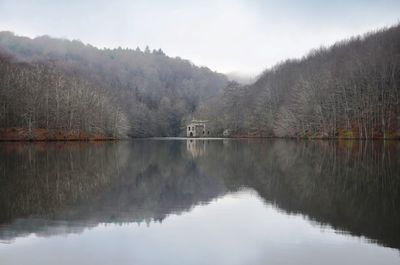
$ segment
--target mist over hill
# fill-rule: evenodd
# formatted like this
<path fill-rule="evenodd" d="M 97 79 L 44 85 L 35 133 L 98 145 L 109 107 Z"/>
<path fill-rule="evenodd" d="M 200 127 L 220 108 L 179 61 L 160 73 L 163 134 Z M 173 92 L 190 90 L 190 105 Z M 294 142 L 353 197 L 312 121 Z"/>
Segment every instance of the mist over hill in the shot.
<path fill-rule="evenodd" d="M 258 78 L 257 76 L 248 74 L 243 74 L 239 72 L 230 72 L 225 74 L 230 82 L 236 82 L 243 85 L 248 85 L 254 83 Z"/>
<path fill-rule="evenodd" d="M 8 63 L 23 62 L 27 65 L 35 65 L 39 64 L 56 72 L 66 80 L 80 80 L 81 90 L 90 93 L 98 94 L 97 90 L 102 90 L 101 94 L 106 95 L 108 101 L 112 103 L 114 108 L 118 109 L 118 115 L 123 115 L 126 122 L 127 134 L 134 137 L 157 136 L 176 136 L 181 133 L 185 120 L 191 117 L 201 103 L 217 95 L 226 85 L 228 81 L 224 75 L 216 73 L 205 67 L 197 67 L 187 60 L 169 57 L 160 49 L 151 51 L 147 46 L 143 52 L 139 49 L 99 49 L 75 40 L 56 39 L 46 36 L 34 38 L 19 37 L 9 32 L 0 32 L 0 51 L 4 57 L 9 58 Z M 23 109 L 19 112 L 9 109 L 5 110 L 2 117 L 11 120 L 21 120 L 20 124 L 13 124 L 14 127 L 47 127 L 43 125 L 43 119 L 39 120 L 39 116 L 44 118 L 48 113 L 53 113 L 55 109 L 51 107 L 42 108 L 44 103 L 39 100 L 32 105 L 33 111 Z M 78 129 L 83 128 L 81 122 L 73 121 L 69 123 L 57 121 L 51 128 L 62 129 Z M 14 89 L 2 89 L 0 96 L 0 101 L 14 99 L 9 93 Z M 47 85 L 40 71 L 34 74 L 39 80 L 34 81 L 38 88 Z M 102 120 L 101 113 L 94 110 L 79 111 L 79 115 L 84 116 L 90 112 Z M 67 106 L 64 112 L 66 118 L 72 112 L 78 112 L 71 106 Z M 29 86 L 31 80 L 21 81 L 25 86 Z M 9 106 L 17 104 L 7 101 Z M 49 100 L 55 100 L 55 95 Z M 7 77 L 9 73 L 2 73 Z M 29 117 L 22 120 L 22 116 Z"/>

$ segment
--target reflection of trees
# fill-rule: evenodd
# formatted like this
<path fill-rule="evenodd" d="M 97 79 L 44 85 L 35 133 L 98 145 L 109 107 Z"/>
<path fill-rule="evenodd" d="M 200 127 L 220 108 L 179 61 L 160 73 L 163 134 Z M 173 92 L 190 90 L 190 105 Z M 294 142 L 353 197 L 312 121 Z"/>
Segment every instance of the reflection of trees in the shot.
<path fill-rule="evenodd" d="M 236 189 L 241 186 L 252 187 L 269 203 L 273 204 L 289 213 L 300 213 L 317 222 L 330 225 L 338 230 L 347 231 L 354 235 L 362 235 L 389 246 L 400 248 L 400 167 L 398 162 L 399 144 L 387 142 L 347 142 L 341 143 L 325 141 L 321 142 L 309 141 L 303 142 L 275 141 L 251 141 L 245 144 L 233 141 L 229 146 L 217 145 L 210 146 L 208 150 L 209 157 L 200 162 L 208 172 L 218 171 L 218 174 L 224 178 L 229 189 Z M 213 154 L 218 157 L 212 158 Z"/>
<path fill-rule="evenodd" d="M 17 217 L 36 216 L 45 220 L 20 220 L 0 229 L 0 238 L 12 238 L 22 233 L 35 231 L 44 234 L 77 232 L 83 227 L 96 225 L 100 222 L 140 222 L 146 220 L 162 220 L 169 214 L 185 211 L 200 203 L 205 203 L 227 191 L 234 191 L 246 186 L 257 191 L 266 202 L 273 204 L 289 213 L 299 213 L 318 223 L 330 225 L 338 230 L 345 231 L 357 236 L 362 235 L 388 246 L 400 248 L 400 182 L 398 156 L 400 145 L 395 142 L 333 142 L 266 140 L 253 140 L 209 141 L 201 156 L 193 156 L 185 141 L 153 141 L 139 140 L 132 143 L 82 144 L 71 146 L 53 144 L 43 147 L 36 145 L 23 145 L 20 150 L 10 150 L 9 146 L 2 146 L 0 153 L 1 163 L 0 204 L 1 222 L 6 223 Z"/>
<path fill-rule="evenodd" d="M 2 180 L 6 185 L 0 186 L 0 194 L 3 198 L 0 210 L 4 215 L 1 219 L 2 224 L 16 218 L 32 216 L 37 219 L 17 220 L 0 230 L 0 238 L 7 239 L 20 235 L 35 232 L 45 236 L 54 233 L 67 233 L 81 231 L 81 227 L 93 226 L 101 222 L 139 222 L 151 220 L 163 220 L 169 213 L 178 213 L 189 209 L 195 205 L 211 200 L 224 192 L 222 178 L 214 178 L 204 175 L 190 156 L 181 142 L 159 141 L 139 141 L 132 143 L 84 145 L 71 146 L 62 144 L 60 149 L 53 144 L 40 148 L 36 145 L 22 145 L 17 152 L 14 145 L 10 145 L 13 150 L 2 149 L 1 156 L 7 158 L 0 165 L 9 175 Z M 26 170 L 22 175 L 18 165 Z"/>
<path fill-rule="evenodd" d="M 13 144 L 0 144 L 0 223 L 6 222 L 16 217 L 25 217 L 30 215 L 51 216 L 59 209 L 68 204 L 84 199 L 101 190 L 106 185 L 112 180 L 113 176 L 125 162 L 124 149 L 123 145 L 116 146 L 111 143 L 104 143 L 96 145 L 85 143 L 28 144 L 17 143 Z"/>
<path fill-rule="evenodd" d="M 130 145 L 129 163 L 120 177 L 100 193 L 73 208 L 71 212 L 63 214 L 62 218 L 80 219 L 80 218 L 100 220 L 104 222 L 113 221 L 126 221 L 163 220 L 166 215 L 183 211 L 203 202 L 207 202 L 223 193 L 225 189 L 221 178 L 214 178 L 201 172 L 193 159 L 186 151 L 183 142 L 169 141 L 137 141 Z"/>

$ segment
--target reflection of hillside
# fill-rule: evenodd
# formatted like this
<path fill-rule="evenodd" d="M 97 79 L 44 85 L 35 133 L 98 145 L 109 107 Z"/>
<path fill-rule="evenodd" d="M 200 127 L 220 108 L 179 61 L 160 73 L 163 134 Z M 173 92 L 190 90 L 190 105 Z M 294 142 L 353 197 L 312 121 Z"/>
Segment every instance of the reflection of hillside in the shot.
<path fill-rule="evenodd" d="M 0 239 L 5 240 L 35 232 L 41 235 L 49 235 L 53 233 L 65 233 L 81 231 L 83 227 L 90 227 L 102 222 L 139 222 L 151 220 L 162 220 L 169 214 L 185 211 L 202 202 L 207 202 L 225 192 L 224 186 L 221 178 L 212 178 L 203 174 L 187 152 L 181 142 L 153 141 L 138 141 L 134 143 L 111 144 L 114 148 L 105 151 L 106 146 L 100 145 L 88 145 L 81 149 L 77 149 L 64 146 L 61 152 L 54 156 L 52 146 L 43 153 L 39 152 L 35 146 L 25 146 L 22 153 L 10 152 L 4 154 L 14 166 L 2 165 L 9 172 L 19 173 L 16 167 L 21 161 L 17 158 L 21 153 L 25 155 L 21 160 L 27 163 L 23 165 L 27 170 L 23 175 L 16 178 L 11 176 L 7 179 L 8 185 L 0 187 L 1 195 L 9 200 L 1 205 L 0 211 L 9 213 L 2 219 L 3 223 L 16 218 L 32 216 L 36 219 L 18 220 L 0 228 Z M 43 163 L 43 157 L 52 157 L 45 165 L 36 166 Z M 35 163 L 30 163 L 28 157 L 29 152 L 34 157 Z M 29 186 L 35 179 L 38 183 L 30 191 Z M 64 199 L 54 202 L 49 202 L 47 198 L 59 198 Z M 45 183 L 48 183 L 47 189 L 43 190 L 38 189 Z M 7 205 L 12 205 L 16 208 L 9 209 Z M 36 200 L 32 200 L 33 194 L 37 196 Z M 66 157 L 62 152 L 68 153 Z M 29 180 L 27 184 L 23 179 Z M 32 202 L 26 207 L 28 201 Z"/>
<path fill-rule="evenodd" d="M 89 197 L 93 194 L 100 192 L 103 187 L 109 184 L 126 162 L 126 146 L 109 143 L 94 144 L 84 143 L 52 143 L 48 144 L 10 143 L 0 144 L 0 169 L 2 173 L 0 181 L 0 224 L 11 220 L 17 217 L 24 217 L 32 215 L 51 216 L 58 210 L 67 205 Z"/>
<path fill-rule="evenodd" d="M 0 229 L 0 239 L 11 239 L 23 234 L 35 232 L 44 235 L 78 232 L 84 228 L 107 222 L 139 222 L 152 220 L 161 221 L 169 214 L 190 210 L 193 206 L 207 202 L 229 191 L 234 191 L 246 186 L 257 191 L 264 200 L 290 213 L 299 213 L 318 223 L 331 225 L 335 229 L 367 237 L 387 246 L 400 248 L 400 166 L 398 159 L 400 145 L 396 143 L 368 142 L 306 142 L 271 140 L 254 140 L 210 141 L 206 146 L 207 152 L 195 157 L 185 141 L 169 141 L 140 140 L 129 143 L 85 144 L 71 147 L 52 145 L 41 148 L 34 145 L 23 146 L 20 151 L 4 147 L 0 149 L 0 166 L 3 173 L 0 189 L 0 221 L 3 225 Z M 24 219 L 12 222 L 14 218 L 33 216 L 39 219 Z"/>
<path fill-rule="evenodd" d="M 207 172 L 218 172 L 218 176 L 223 176 L 229 189 L 236 189 L 241 186 L 253 188 L 269 203 L 273 204 L 289 213 L 300 213 L 319 223 L 328 224 L 337 230 L 341 230 L 358 236 L 362 235 L 388 246 L 400 248 L 400 165 L 398 161 L 399 143 L 367 142 L 349 142 L 344 144 L 333 142 L 316 142 L 276 141 L 269 141 L 231 142 L 230 146 L 216 145 L 210 146 L 208 150 L 209 157 L 200 161 L 201 167 Z"/>
<path fill-rule="evenodd" d="M 76 218 L 95 219 L 103 222 L 112 221 L 123 221 L 163 220 L 166 215 L 187 210 L 200 203 L 208 201 L 226 192 L 221 178 L 211 177 L 200 171 L 196 163 L 186 153 L 182 142 L 173 142 L 159 141 L 155 142 L 139 141 L 132 145 L 129 159 L 130 163 L 124 170 L 120 177 L 104 190 L 95 196 L 75 207 L 69 212 L 62 212 L 62 218 L 72 219 Z"/>

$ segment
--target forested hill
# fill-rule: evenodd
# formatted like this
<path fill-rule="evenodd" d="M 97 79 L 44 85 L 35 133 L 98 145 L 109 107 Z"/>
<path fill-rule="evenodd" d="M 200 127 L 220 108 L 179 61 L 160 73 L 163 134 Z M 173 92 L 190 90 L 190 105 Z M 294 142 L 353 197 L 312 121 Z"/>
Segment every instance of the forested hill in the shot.
<path fill-rule="evenodd" d="M 227 129 L 231 136 L 270 136 L 293 137 L 333 137 L 356 138 L 400 138 L 400 25 L 396 26 L 339 42 L 328 48 L 321 48 L 313 51 L 303 58 L 296 60 L 289 60 L 265 71 L 255 83 L 244 87 L 233 82 L 216 98 L 199 111 L 198 115 L 213 121 L 213 126 L 221 135 L 223 130 Z"/>
<path fill-rule="evenodd" d="M 101 49 L 75 41 L 56 39 L 44 36 L 33 39 L 16 36 L 9 32 L 0 32 L 0 131 L 0 139 L 3 132 L 10 134 L 18 128 L 29 129 L 24 131 L 32 139 L 35 129 L 53 130 L 52 135 L 72 134 L 72 138 L 82 134 L 86 137 L 120 137 L 127 135 L 135 137 L 156 136 L 177 136 L 182 133 L 187 119 L 193 117 L 210 120 L 209 127 L 214 135 L 222 135 L 225 130 L 231 136 L 330 137 L 359 138 L 400 138 L 400 25 L 392 27 L 339 42 L 328 48 L 317 49 L 300 59 L 286 61 L 264 72 L 253 84 L 241 85 L 229 81 L 224 75 L 213 72 L 207 68 L 194 66 L 190 61 L 166 56 L 162 50 Z"/>
<path fill-rule="evenodd" d="M 85 91 L 89 90 L 93 93 L 107 98 L 107 102 L 120 111 L 118 115 L 127 119 L 128 134 L 135 137 L 152 136 L 175 136 L 180 134 L 185 122 L 197 109 L 200 103 L 218 94 L 227 84 L 227 78 L 204 67 L 197 67 L 187 60 L 167 57 L 161 49 L 151 51 L 147 46 L 143 52 L 139 49 L 99 49 L 90 45 L 86 45 L 79 41 L 72 41 L 61 39 L 56 39 L 45 36 L 32 39 L 24 37 L 19 37 L 9 32 L 0 32 L 0 47 L 5 58 L 9 58 L 6 64 L 14 64 L 17 60 L 21 66 L 21 62 L 28 64 L 34 68 L 40 66 L 47 71 L 54 71 L 60 76 L 67 80 L 79 80 L 80 90 Z M 8 111 L 8 119 L 20 120 L 21 124 L 13 123 L 14 127 L 25 127 L 29 126 L 38 127 L 43 127 L 43 120 L 34 120 L 38 117 L 48 117 L 47 112 L 54 113 L 53 105 L 49 105 L 47 109 L 43 107 L 43 102 L 38 99 L 32 106 L 38 113 L 26 120 L 28 113 Z M 52 129 L 78 129 L 82 127 L 82 123 L 74 119 L 70 124 L 59 121 L 55 122 Z M 47 85 L 42 72 L 36 72 L 37 82 L 38 87 Z M 71 106 L 65 105 L 65 120 L 69 122 L 68 113 L 78 114 Z M 11 96 L 3 95 L 13 91 L 2 89 L 0 101 Z M 78 115 L 85 116 L 90 110 L 86 109 Z M 94 108 L 91 114 L 97 116 Z M 20 88 L 24 86 L 30 86 L 24 83 Z"/>

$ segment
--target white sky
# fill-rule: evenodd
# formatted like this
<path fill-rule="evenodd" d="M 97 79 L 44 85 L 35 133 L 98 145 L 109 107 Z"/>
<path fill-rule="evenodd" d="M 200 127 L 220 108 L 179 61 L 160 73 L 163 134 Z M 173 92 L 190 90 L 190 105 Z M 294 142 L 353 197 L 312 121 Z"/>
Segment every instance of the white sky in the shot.
<path fill-rule="evenodd" d="M 198 65 L 202 65 L 223 73 L 234 72 L 249 75 L 255 75 L 279 62 L 288 58 L 302 57 L 311 49 L 329 45 L 339 40 L 386 26 L 392 25 L 400 22 L 400 0 L 342 0 L 329 2 L 314 0 L 305 1 L 285 0 L 276 1 L 266 0 L 156 0 L 136 1 L 122 0 L 118 1 L 94 0 L 83 1 L 75 0 L 63 1 L 41 0 L 0 0 L 0 31 L 7 30 L 17 34 L 32 37 L 43 35 L 73 39 L 77 39 L 101 48 L 125 47 L 134 48 L 149 45 L 151 49 L 161 48 L 169 56 L 179 56 L 189 60 Z"/>

